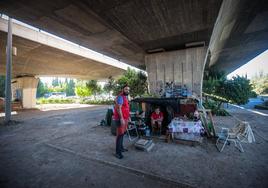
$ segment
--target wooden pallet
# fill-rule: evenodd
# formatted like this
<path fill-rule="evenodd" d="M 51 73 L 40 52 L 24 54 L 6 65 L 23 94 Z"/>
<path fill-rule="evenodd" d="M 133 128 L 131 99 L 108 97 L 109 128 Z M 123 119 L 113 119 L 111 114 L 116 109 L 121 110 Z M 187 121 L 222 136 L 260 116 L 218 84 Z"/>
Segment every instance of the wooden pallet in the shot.
<path fill-rule="evenodd" d="M 208 137 L 210 138 L 211 137 L 216 137 L 215 126 L 212 114 L 210 109 L 200 109 L 197 111 L 199 111 L 202 124 L 204 127 Z M 210 122 L 211 123 L 212 131 L 209 130 L 209 128 L 208 123 Z"/>

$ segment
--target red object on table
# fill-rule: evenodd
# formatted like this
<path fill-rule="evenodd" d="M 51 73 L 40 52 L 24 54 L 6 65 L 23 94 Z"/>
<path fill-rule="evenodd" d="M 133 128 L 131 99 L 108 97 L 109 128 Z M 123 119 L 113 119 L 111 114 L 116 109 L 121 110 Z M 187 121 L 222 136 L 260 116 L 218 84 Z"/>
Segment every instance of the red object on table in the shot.
<path fill-rule="evenodd" d="M 197 108 L 196 104 L 180 104 L 180 114 L 181 116 L 188 115 L 191 113 L 194 113 Z"/>

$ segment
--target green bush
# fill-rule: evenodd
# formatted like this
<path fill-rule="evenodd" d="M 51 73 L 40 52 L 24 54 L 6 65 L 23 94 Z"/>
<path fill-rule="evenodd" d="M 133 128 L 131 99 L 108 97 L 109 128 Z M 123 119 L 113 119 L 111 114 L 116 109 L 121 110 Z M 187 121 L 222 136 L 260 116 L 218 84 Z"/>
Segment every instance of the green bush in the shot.
<path fill-rule="evenodd" d="M 81 99 L 80 102 L 82 104 L 87 104 L 102 105 L 113 105 L 114 104 L 114 100 L 93 100 L 85 99 Z"/>
<path fill-rule="evenodd" d="M 255 91 L 251 91 L 250 94 L 250 98 L 256 98 L 258 96 L 256 92 Z"/>
<path fill-rule="evenodd" d="M 203 102 L 203 106 L 207 109 L 211 109 L 211 111 L 213 115 L 222 116 L 229 116 L 229 114 L 225 109 L 219 108 L 220 103 L 218 102 L 220 101 L 216 101 L 209 99 L 210 100 L 205 100 L 207 101 Z"/>
<path fill-rule="evenodd" d="M 39 98 L 41 99 L 37 99 L 37 104 L 68 104 L 75 103 L 75 100 L 71 99 L 53 99 Z"/>
<path fill-rule="evenodd" d="M 74 99 L 52 99 L 41 98 L 37 99 L 37 104 L 69 104 L 74 103 L 77 101 Z M 82 104 L 87 104 L 104 105 L 112 105 L 114 104 L 114 100 L 94 100 L 84 99 L 80 99 L 79 103 Z"/>

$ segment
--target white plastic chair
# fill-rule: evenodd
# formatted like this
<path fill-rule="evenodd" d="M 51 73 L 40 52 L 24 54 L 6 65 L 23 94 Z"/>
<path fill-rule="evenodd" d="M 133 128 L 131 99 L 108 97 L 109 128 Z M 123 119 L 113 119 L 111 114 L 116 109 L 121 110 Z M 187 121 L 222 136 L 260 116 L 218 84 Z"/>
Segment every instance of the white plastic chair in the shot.
<path fill-rule="evenodd" d="M 245 141 L 243 140 L 247 139 L 247 133 L 250 127 L 248 123 L 249 122 L 242 122 L 238 124 L 233 128 L 232 129 L 226 128 L 223 127 L 218 135 L 218 138 L 216 142 L 216 146 L 220 153 L 221 152 L 224 150 L 224 149 L 227 143 L 231 142 L 230 141 L 235 143 L 235 147 L 239 149 L 240 152 L 244 152 L 244 150 L 241 144 L 241 141 Z M 220 146 L 221 144 L 219 143 L 223 142 L 222 146 Z"/>
<path fill-rule="evenodd" d="M 135 122 L 131 122 L 128 124 L 127 131 L 128 137 L 130 141 L 132 141 L 138 139 L 139 136 L 136 124 Z M 136 134 L 136 137 L 131 137 L 130 132 L 130 131 L 134 130 L 135 130 Z"/>

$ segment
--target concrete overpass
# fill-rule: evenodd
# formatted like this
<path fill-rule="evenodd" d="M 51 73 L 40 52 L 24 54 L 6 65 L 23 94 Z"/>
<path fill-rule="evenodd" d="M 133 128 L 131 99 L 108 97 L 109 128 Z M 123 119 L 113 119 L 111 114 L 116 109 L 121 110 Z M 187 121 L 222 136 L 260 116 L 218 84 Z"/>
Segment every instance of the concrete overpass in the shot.
<path fill-rule="evenodd" d="M 198 95 L 200 95 L 204 69 L 214 67 L 229 72 L 244 64 L 249 60 L 268 48 L 267 21 L 268 6 L 266 0 L 189 0 L 145 0 L 125 0 L 95 1 L 83 0 L 79 1 L 65 0 L 46 1 L 36 0 L 21 1 L 9 0 L 1 0 L 0 5 L 0 11 L 14 18 L 44 30 L 122 61 L 134 66 L 144 68 L 148 71 L 149 83 L 151 92 L 157 93 L 167 81 L 173 81 L 182 84 L 186 84 L 188 88 Z"/>
<path fill-rule="evenodd" d="M 127 69 L 127 65 L 120 62 L 104 56 L 77 45 L 71 43 L 55 37 L 46 33 L 23 25 L 19 23 L 13 22 L 13 44 L 17 49 L 17 55 L 13 57 L 13 68 L 12 73 L 13 77 L 30 76 L 44 76 L 71 77 L 83 79 L 105 79 L 111 76 L 117 76 L 123 73 Z M 5 62 L 6 56 L 5 48 L 6 48 L 8 22 L 5 18 L 0 18 L 0 47 L 1 49 L 0 58 Z M 5 63 L 0 64 L 0 74 L 5 74 Z"/>
<path fill-rule="evenodd" d="M 208 53 L 209 58 L 207 60 L 207 67 L 213 67 L 218 69 L 223 70 L 229 73 L 233 71 L 246 63 L 261 53 L 268 49 L 268 2 L 265 0 L 224 0 L 221 6 L 213 31 L 210 41 Z"/>
<path fill-rule="evenodd" d="M 17 50 L 17 55 L 13 56 L 12 71 L 12 99 L 18 98 L 18 95 L 22 96 L 22 103 L 24 108 L 31 108 L 35 106 L 36 100 L 36 92 L 38 81 L 38 77 L 44 76 L 63 77 L 71 77 L 81 79 L 106 79 L 110 76 L 116 77 L 124 72 L 127 69 L 128 65 L 80 46 L 64 40 L 34 28 L 26 26 L 26 25 L 16 21 L 12 23 L 13 37 L 13 45 Z M 1 62 L 6 62 L 7 31 L 8 27 L 8 20 L 0 17 L 0 49 L 2 49 L 0 55 Z M 6 71 L 6 63 L 0 63 L 0 74 L 4 75 Z"/>
<path fill-rule="evenodd" d="M 145 62 L 144 56 L 148 53 L 163 49 L 164 51 L 175 50 L 185 48 L 185 43 L 200 41 L 208 42 L 222 1 L 206 0 L 198 0 L 190 1 L 176 0 L 160 1 L 150 0 L 142 1 L 138 0 L 100 1 L 89 1 L 85 0 L 77 1 L 68 0 L 62 1 L 60 0 L 49 2 L 39 0 L 21 1 L 16 1 L 4 0 L 0 2 L 0 11 L 12 17 L 36 27 L 57 35 L 81 45 L 118 59 L 135 66 L 143 66 Z"/>

